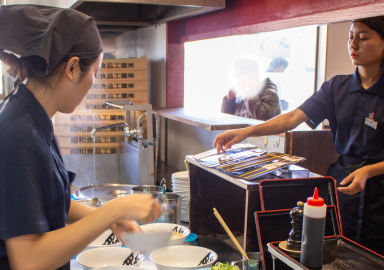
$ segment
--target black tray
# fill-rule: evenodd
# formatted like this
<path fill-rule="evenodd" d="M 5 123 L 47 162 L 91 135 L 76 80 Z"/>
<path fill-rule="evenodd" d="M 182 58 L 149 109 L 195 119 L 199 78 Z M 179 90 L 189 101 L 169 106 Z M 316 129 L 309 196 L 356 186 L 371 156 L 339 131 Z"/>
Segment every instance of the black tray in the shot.
<path fill-rule="evenodd" d="M 270 242 L 286 240 L 288 239 L 289 233 L 292 229 L 291 220 L 289 213 L 292 209 L 283 209 L 285 210 L 262 211 L 255 212 L 256 230 L 258 239 L 259 249 L 262 253 L 263 263 L 262 262 L 263 269 L 272 269 L 273 262 L 272 259 L 271 254 L 269 254 L 267 244 Z M 337 220 L 336 207 L 331 205 L 332 206 L 327 206 L 326 222 L 325 227 L 325 235 L 329 236 L 340 235 L 339 226 Z M 276 269 L 291 269 L 286 265 L 279 261 L 277 261 Z"/>
<path fill-rule="evenodd" d="M 323 256 L 323 263 L 322 267 L 316 269 L 329 270 L 337 270 L 356 269 L 373 270 L 384 269 L 384 257 L 342 236 L 334 236 L 330 237 L 326 237 L 324 241 Z M 296 264 L 298 269 L 309 269 L 304 266 L 296 259 L 290 256 L 278 247 L 279 241 L 270 243 L 272 248 L 274 249 L 284 257 Z"/>
<path fill-rule="evenodd" d="M 321 177 L 317 178 L 286 179 L 263 180 L 259 182 L 259 188 L 261 207 L 262 211 L 276 210 L 283 209 L 292 208 L 296 206 L 298 201 L 306 202 L 308 197 L 312 196 L 316 186 L 318 189 L 319 196 L 323 198 L 324 202 L 327 206 L 332 205 L 336 207 L 337 216 L 339 217 L 338 223 L 339 225 L 340 235 L 343 235 L 339 209 L 338 199 L 336 189 L 336 181 L 331 177 Z"/>

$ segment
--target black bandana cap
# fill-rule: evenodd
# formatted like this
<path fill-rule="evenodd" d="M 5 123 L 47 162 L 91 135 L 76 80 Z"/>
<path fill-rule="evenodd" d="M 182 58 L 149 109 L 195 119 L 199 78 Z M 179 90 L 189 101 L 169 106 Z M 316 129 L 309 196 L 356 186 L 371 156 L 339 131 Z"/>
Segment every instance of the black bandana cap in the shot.
<path fill-rule="evenodd" d="M 28 58 L 29 62 L 34 73 L 40 77 L 47 75 L 56 68 L 61 61 L 67 56 L 71 57 L 76 56 L 82 59 L 97 58 L 102 51 L 102 41 L 98 30 L 93 18 L 75 10 L 35 5 L 11 5 L 7 6 L 0 6 L 0 50 L 6 50 L 18 55 L 18 56 Z"/>

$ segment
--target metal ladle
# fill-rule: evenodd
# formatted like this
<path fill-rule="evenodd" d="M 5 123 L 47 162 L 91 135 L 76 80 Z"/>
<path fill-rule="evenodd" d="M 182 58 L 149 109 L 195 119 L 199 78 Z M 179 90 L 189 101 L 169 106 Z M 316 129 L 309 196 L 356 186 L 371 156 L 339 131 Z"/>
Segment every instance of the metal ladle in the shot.
<path fill-rule="evenodd" d="M 101 201 L 97 198 L 93 198 L 89 200 L 77 200 L 77 202 L 84 203 L 86 203 L 87 206 L 98 207 L 102 205 Z"/>
<path fill-rule="evenodd" d="M 102 205 L 101 201 L 96 197 L 97 198 L 92 198 L 92 199 L 88 201 L 87 205 L 95 207 L 98 207 Z"/>

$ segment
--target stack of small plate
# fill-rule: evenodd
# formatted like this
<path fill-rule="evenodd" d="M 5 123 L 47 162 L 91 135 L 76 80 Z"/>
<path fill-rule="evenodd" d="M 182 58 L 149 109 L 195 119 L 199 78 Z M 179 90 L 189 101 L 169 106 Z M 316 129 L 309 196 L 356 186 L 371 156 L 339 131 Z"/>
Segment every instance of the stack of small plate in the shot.
<path fill-rule="evenodd" d="M 173 192 L 179 194 L 183 196 L 182 201 L 181 216 L 181 220 L 184 222 L 189 222 L 189 207 L 190 195 L 189 176 L 188 171 L 180 171 L 182 172 L 177 172 L 172 174 L 172 182 Z"/>

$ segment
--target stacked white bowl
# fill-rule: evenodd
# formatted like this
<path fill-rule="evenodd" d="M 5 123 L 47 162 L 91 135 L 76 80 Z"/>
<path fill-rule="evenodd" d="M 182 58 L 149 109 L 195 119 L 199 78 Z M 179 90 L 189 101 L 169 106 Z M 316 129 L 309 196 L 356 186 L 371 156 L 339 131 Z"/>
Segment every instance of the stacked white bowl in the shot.
<path fill-rule="evenodd" d="M 172 182 L 173 192 L 179 194 L 183 196 L 182 200 L 181 215 L 181 221 L 185 222 L 189 222 L 189 211 L 190 193 L 189 176 L 188 171 L 180 171 L 182 172 L 177 172 L 172 174 Z"/>

